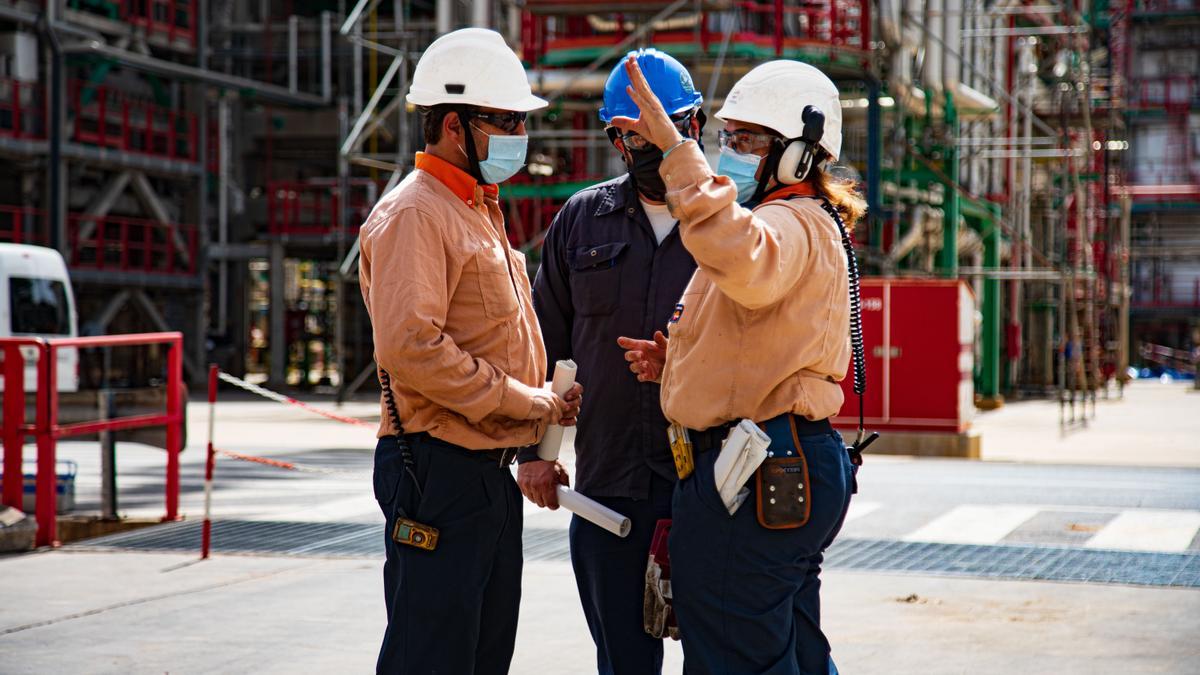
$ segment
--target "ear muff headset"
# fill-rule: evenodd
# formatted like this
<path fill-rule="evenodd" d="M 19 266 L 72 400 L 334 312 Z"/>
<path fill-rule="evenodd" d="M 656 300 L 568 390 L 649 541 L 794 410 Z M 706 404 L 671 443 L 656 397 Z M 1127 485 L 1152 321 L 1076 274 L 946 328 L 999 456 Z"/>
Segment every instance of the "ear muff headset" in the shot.
<path fill-rule="evenodd" d="M 788 141 L 779 159 L 776 171 L 776 178 L 781 184 L 790 185 L 798 184 L 806 179 L 813 168 L 818 152 L 818 145 L 823 135 L 825 116 L 821 110 L 809 104 L 802 112 L 803 130 L 799 138 Z"/>

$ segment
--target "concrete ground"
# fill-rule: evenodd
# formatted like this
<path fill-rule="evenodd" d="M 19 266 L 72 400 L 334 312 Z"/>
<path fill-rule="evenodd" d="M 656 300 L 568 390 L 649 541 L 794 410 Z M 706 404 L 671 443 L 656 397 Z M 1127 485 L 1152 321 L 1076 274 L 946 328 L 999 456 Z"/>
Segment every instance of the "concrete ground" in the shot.
<path fill-rule="evenodd" d="M 98 552 L 63 549 L 0 557 L 0 673 L 79 673 L 370 672 L 383 626 L 379 556 L 358 559 L 219 554 L 200 563 L 194 553 Z M 1176 521 L 1177 555 L 1197 555 L 1200 534 L 1192 535 L 1200 505 L 1200 470 L 1200 429 L 1200 396 L 1181 386 L 1137 383 L 1126 390 L 1125 402 L 1103 402 L 1090 425 L 1059 434 L 1057 404 L 1025 401 L 979 417 L 987 462 L 869 457 L 854 517 L 842 536 L 894 540 L 963 541 L 949 522 L 992 530 L 992 513 L 1039 512 L 1024 524 L 998 528 L 987 542 L 1075 547 L 1130 515 L 1167 514 Z M 951 674 L 1068 673 L 1200 673 L 1200 589 L 945 577 L 832 569 L 823 574 L 824 623 L 842 673 Z M 372 523 L 381 520 L 370 494 L 371 429 L 334 423 L 287 408 L 224 394 L 217 418 L 217 446 L 335 471 L 299 474 L 222 458 L 218 466 L 215 513 L 223 519 Z M 594 673 L 594 656 L 568 563 L 539 560 L 526 563 L 514 675 Z M 118 448 L 122 512 L 138 515 L 162 514 L 162 452 L 128 443 Z M 207 406 L 196 401 L 189 406 L 190 446 L 184 454 L 182 509 L 189 519 L 199 517 Z M 80 461 L 79 497 L 83 508 L 96 508 L 97 459 L 92 446 L 63 443 L 59 455 Z M 566 530 L 567 514 L 526 506 L 526 528 Z M 358 401 L 343 408 L 344 413 L 376 421 L 378 404 Z M 664 673 L 680 673 L 682 660 L 678 644 L 670 643 Z M 1132 550 L 1157 550 L 1153 542 L 1130 544 Z M 929 539 L 930 523 L 942 522 L 941 533 Z"/>
<path fill-rule="evenodd" d="M 1076 419 L 1084 420 L 1063 429 L 1060 425 L 1060 405 L 1057 401 L 1037 400 L 1011 402 L 997 410 L 978 414 L 972 427 L 982 435 L 982 458 L 986 461 L 1190 467 L 1200 467 L 1200 393 L 1189 383 L 1162 384 L 1155 381 L 1134 381 L 1125 387 L 1123 398 L 1114 387 L 1109 397 L 1099 396 L 1094 407 L 1089 403 L 1085 417 L 1083 406 L 1076 406 Z M 1064 416 L 1071 419 L 1069 407 Z"/>
<path fill-rule="evenodd" d="M 80 553 L 60 551 L 0 559 L 4 590 L 0 614 L 0 673 L 358 673 L 371 671 L 383 624 L 378 561 L 222 556 L 196 564 L 194 556 L 168 554 Z M 1195 673 L 1200 662 L 1200 592 L 1100 585 L 936 578 L 829 571 L 823 588 L 824 620 L 839 668 L 845 673 L 989 674 L 1034 673 Z M 516 654 L 512 674 L 584 674 L 594 672 L 594 658 L 567 563 L 527 563 Z M 677 644 L 668 648 L 666 673 L 679 673 L 681 660 Z"/>

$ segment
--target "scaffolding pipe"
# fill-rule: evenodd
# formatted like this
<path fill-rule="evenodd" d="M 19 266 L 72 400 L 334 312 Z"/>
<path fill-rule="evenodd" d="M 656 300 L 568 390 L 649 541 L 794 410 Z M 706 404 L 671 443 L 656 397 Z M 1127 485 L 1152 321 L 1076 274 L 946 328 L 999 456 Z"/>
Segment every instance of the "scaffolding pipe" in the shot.
<path fill-rule="evenodd" d="M 229 217 L 230 163 L 229 159 L 230 109 L 228 98 L 222 93 L 217 100 L 217 126 L 218 162 L 217 180 L 218 224 L 218 244 L 223 247 L 229 245 Z M 218 263 L 218 272 L 217 333 L 224 334 L 228 329 L 229 305 L 229 261 L 223 257 Z"/>
<path fill-rule="evenodd" d="M 348 155 L 358 149 L 363 130 L 370 120 L 381 99 L 387 92 L 388 87 L 404 61 L 403 56 L 396 56 L 391 63 L 373 92 L 364 109 L 359 113 L 354 125 L 341 147 L 340 155 Z M 403 96 L 402 92 L 397 97 Z"/>
<path fill-rule="evenodd" d="M 298 51 L 299 29 L 298 17 L 295 15 L 290 15 L 287 20 L 288 42 L 288 90 L 294 93 L 298 91 Z"/>
<path fill-rule="evenodd" d="M 452 0 L 437 0 L 436 9 L 436 29 L 438 34 L 443 35 L 452 31 L 453 27 L 453 4 Z"/>
<path fill-rule="evenodd" d="M 132 69 L 179 79 L 204 82 L 211 85 L 239 91 L 251 92 L 254 97 L 273 102 L 300 107 L 319 107 L 328 105 L 329 101 L 322 97 L 301 92 L 293 92 L 284 87 L 247 78 L 239 77 L 135 53 L 96 41 L 89 41 L 63 47 L 62 52 L 68 54 L 89 54 L 116 61 Z"/>
<path fill-rule="evenodd" d="M 321 48 L 321 95 L 323 99 L 330 100 L 332 93 L 332 13 L 328 11 L 323 11 L 320 16 Z"/>
<path fill-rule="evenodd" d="M 473 0 L 472 7 L 472 26 L 484 28 L 489 28 L 490 0 Z"/>
<path fill-rule="evenodd" d="M 335 302 L 336 306 L 335 325 L 335 369 L 338 375 L 338 383 L 336 401 L 339 406 L 343 403 L 347 387 L 345 349 L 345 277 L 335 274 Z M 346 154 L 342 153 L 338 158 L 338 192 L 340 196 L 338 207 L 337 220 L 335 224 L 336 260 L 341 261 L 346 257 L 346 245 L 345 232 L 351 216 L 350 169 Z M 346 134 L 349 126 L 349 112 L 346 97 L 341 96 L 338 105 L 338 120 L 339 134 Z M 381 85 L 377 91 L 384 89 L 386 85 Z M 367 117 L 365 112 L 359 119 Z"/>

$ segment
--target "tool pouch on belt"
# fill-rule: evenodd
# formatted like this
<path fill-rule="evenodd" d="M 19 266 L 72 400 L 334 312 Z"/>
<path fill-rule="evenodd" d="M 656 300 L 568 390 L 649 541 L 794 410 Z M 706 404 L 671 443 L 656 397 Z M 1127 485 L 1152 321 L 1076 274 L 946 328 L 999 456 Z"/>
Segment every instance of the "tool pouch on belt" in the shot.
<path fill-rule="evenodd" d="M 756 472 L 757 490 L 757 520 L 765 529 L 793 529 L 805 525 L 809 518 L 811 505 L 809 477 L 806 458 L 803 449 L 797 443 L 796 456 L 768 457 Z"/>
<path fill-rule="evenodd" d="M 645 578 L 645 586 L 643 608 L 644 629 L 650 636 L 661 639 L 667 637 L 676 640 L 680 639 L 679 632 L 672 605 L 672 594 L 670 578 L 670 566 L 667 542 L 671 519 L 661 519 L 657 523 L 652 541 Z"/>

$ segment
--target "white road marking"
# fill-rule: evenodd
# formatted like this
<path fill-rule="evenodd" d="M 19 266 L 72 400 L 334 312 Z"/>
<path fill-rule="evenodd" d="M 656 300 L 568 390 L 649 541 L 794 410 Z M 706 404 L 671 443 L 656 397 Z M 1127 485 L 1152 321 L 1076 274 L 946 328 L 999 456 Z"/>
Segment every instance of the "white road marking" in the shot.
<path fill-rule="evenodd" d="M 1134 550 L 1164 552 L 1180 552 L 1186 550 L 1200 529 L 1200 512 L 1196 511 L 1143 509 L 1123 511 L 1085 543 L 1085 547 L 1095 549 Z"/>
<path fill-rule="evenodd" d="M 857 519 L 861 518 L 882 507 L 882 503 L 876 502 L 861 502 L 852 500 L 845 518 L 845 522 L 848 523 Z"/>
<path fill-rule="evenodd" d="M 1016 505 L 960 505 L 902 538 L 907 541 L 993 545 L 1038 513 L 1038 508 Z"/>

